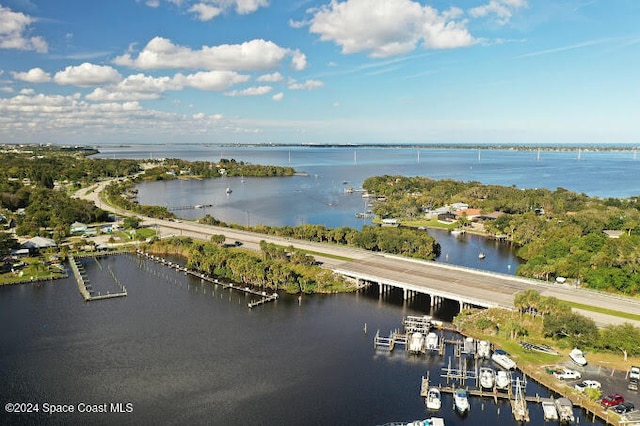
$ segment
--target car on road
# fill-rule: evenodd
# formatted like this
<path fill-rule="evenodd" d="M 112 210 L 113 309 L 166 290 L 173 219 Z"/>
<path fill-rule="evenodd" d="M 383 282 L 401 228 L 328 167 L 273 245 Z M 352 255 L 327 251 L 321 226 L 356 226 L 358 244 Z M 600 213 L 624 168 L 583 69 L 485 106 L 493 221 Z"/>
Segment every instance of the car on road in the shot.
<path fill-rule="evenodd" d="M 616 413 L 620 414 L 624 414 L 632 411 L 636 408 L 635 407 L 633 403 L 627 401 L 615 406 L 613 409 Z"/>
<path fill-rule="evenodd" d="M 610 408 L 621 404 L 626 401 L 625 400 L 623 396 L 617 393 L 615 393 L 607 396 L 601 399 L 601 405 L 606 408 Z"/>
<path fill-rule="evenodd" d="M 557 379 L 564 380 L 580 379 L 581 377 L 581 373 L 575 370 L 572 370 L 567 368 L 563 368 L 559 370 L 556 370 L 553 374 Z"/>
<path fill-rule="evenodd" d="M 574 386 L 576 390 L 580 392 L 584 392 L 587 389 L 600 389 L 601 387 L 601 383 L 597 381 L 593 380 L 584 380 L 583 382 L 579 383 Z"/>

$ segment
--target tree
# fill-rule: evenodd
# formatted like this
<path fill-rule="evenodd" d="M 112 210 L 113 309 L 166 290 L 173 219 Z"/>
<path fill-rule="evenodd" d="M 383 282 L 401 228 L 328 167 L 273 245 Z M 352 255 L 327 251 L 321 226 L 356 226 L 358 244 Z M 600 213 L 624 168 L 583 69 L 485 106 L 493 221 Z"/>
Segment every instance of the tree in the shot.
<path fill-rule="evenodd" d="M 621 351 L 626 363 L 628 355 L 636 355 L 640 354 L 640 328 L 636 327 L 629 323 L 625 323 L 621 325 L 607 325 L 601 333 L 600 346 L 605 349 Z"/>
<path fill-rule="evenodd" d="M 123 219 L 123 225 L 125 229 L 136 229 L 138 228 L 140 224 L 140 220 L 138 217 L 134 216 L 128 216 Z"/>
<path fill-rule="evenodd" d="M 3 257 L 11 253 L 11 250 L 17 247 L 18 242 L 11 234 L 4 232 L 0 232 L 0 257 Z"/>
<path fill-rule="evenodd" d="M 546 336 L 558 339 L 567 338 L 574 347 L 578 347 L 591 346 L 598 341 L 599 335 L 597 327 L 593 320 L 582 315 L 568 311 L 549 315 L 543 326 L 543 331 Z"/>

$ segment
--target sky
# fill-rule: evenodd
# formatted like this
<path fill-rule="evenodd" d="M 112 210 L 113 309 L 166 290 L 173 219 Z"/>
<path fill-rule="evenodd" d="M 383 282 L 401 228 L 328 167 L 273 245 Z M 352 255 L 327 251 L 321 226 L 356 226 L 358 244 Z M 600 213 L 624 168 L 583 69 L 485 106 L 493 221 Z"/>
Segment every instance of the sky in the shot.
<path fill-rule="evenodd" d="M 48 143 L 83 145 L 149 143 L 355 143 L 640 143 L 640 0 L 56 0 L 0 0 L 0 143 Z"/>

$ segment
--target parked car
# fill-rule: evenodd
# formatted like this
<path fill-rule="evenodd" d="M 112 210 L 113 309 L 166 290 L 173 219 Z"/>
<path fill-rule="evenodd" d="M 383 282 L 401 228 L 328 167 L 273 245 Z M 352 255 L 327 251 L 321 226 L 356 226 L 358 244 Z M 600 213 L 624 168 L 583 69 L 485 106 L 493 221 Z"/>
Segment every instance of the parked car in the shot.
<path fill-rule="evenodd" d="M 620 414 L 624 414 L 632 411 L 636 408 L 635 407 L 633 403 L 627 401 L 615 406 L 613 409 L 616 413 Z"/>
<path fill-rule="evenodd" d="M 566 368 L 564 368 L 556 371 L 552 374 L 558 379 L 563 380 L 580 379 L 581 377 L 581 373 L 577 371 Z"/>
<path fill-rule="evenodd" d="M 633 391 L 637 391 L 638 389 L 638 384 L 639 380 L 637 379 L 630 379 L 628 385 L 628 389 Z"/>
<path fill-rule="evenodd" d="M 600 389 L 601 387 L 601 383 L 597 381 L 593 380 L 584 380 L 584 381 L 575 385 L 575 389 L 580 392 L 584 392 L 587 389 Z"/>
<path fill-rule="evenodd" d="M 632 366 L 630 369 L 629 374 L 629 378 L 632 379 L 640 380 L 640 367 L 636 366 Z"/>
<path fill-rule="evenodd" d="M 617 393 L 613 394 L 611 394 L 601 399 L 601 405 L 606 408 L 611 408 L 623 403 L 625 400 L 623 396 Z"/>

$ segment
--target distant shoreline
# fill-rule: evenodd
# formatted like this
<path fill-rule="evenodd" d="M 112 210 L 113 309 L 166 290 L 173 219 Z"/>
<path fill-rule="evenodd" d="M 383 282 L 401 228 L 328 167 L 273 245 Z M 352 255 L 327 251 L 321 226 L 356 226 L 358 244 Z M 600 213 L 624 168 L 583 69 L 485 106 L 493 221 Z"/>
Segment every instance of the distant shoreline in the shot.
<path fill-rule="evenodd" d="M 610 151 L 633 151 L 640 150 L 640 144 L 626 143 L 611 144 L 601 143 L 576 143 L 546 144 L 488 143 L 476 143 L 472 144 L 466 143 L 414 143 L 410 144 L 398 143 L 383 144 L 371 143 L 354 144 L 342 143 L 222 143 L 215 144 L 208 143 L 184 143 L 183 146 L 219 147 L 232 148 L 310 148 L 367 149 L 371 148 L 382 149 L 434 149 L 489 150 L 537 151 L 570 151 L 583 150 L 587 152 Z M 95 148 L 132 148 L 136 146 L 154 146 L 159 147 L 168 144 L 141 144 L 117 145 L 104 144 L 96 145 Z"/>

